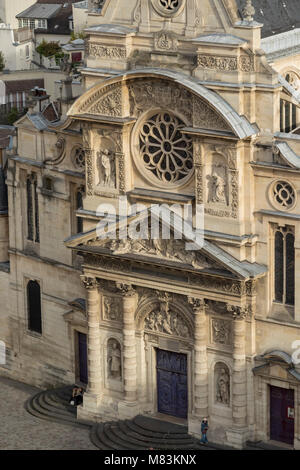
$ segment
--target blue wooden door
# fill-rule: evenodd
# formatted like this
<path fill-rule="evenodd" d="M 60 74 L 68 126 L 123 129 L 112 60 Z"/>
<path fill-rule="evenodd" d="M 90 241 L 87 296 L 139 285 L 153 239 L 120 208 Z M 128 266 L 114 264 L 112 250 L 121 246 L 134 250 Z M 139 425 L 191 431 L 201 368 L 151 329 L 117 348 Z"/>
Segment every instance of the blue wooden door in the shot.
<path fill-rule="evenodd" d="M 157 349 L 157 382 L 158 404 L 158 412 L 186 419 L 187 417 L 188 406 L 187 379 L 187 357 L 186 355 L 163 350 Z"/>
<path fill-rule="evenodd" d="M 283 442 L 293 445 L 294 441 L 294 391 L 292 390 L 270 386 L 270 439 Z"/>
<path fill-rule="evenodd" d="M 78 332 L 78 336 L 79 356 L 79 378 L 81 383 L 87 384 L 88 382 L 88 372 L 87 351 L 87 335 Z"/>

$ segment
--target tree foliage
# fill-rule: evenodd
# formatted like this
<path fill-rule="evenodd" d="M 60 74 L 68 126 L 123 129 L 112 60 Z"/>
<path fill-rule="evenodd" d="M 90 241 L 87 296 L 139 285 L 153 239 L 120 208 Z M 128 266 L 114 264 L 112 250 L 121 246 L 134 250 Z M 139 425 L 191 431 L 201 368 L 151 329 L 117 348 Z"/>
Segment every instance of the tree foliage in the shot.
<path fill-rule="evenodd" d="M 48 58 L 52 57 L 56 57 L 56 56 L 61 54 L 62 50 L 58 42 L 48 42 L 44 40 L 43 40 L 36 49 L 36 50 L 40 55 Z"/>

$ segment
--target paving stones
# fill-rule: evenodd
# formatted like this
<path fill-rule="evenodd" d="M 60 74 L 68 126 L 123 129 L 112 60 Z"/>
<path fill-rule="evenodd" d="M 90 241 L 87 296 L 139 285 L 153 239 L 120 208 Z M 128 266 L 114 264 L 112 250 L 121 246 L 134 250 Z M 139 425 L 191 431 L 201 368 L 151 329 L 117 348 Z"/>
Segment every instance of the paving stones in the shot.
<path fill-rule="evenodd" d="M 0 414 L 1 418 L 0 435 L 0 450 L 96 450 L 89 437 L 89 428 L 81 428 L 49 421 L 43 420 L 33 416 L 25 410 L 24 403 L 31 397 L 41 391 L 33 387 L 0 377 Z"/>

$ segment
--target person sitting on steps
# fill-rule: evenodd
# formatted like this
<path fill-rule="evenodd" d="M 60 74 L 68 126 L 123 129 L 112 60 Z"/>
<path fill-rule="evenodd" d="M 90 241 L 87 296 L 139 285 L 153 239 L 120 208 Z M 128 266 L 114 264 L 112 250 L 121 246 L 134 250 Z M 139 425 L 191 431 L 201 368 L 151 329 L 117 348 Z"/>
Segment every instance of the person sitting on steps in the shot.
<path fill-rule="evenodd" d="M 73 388 L 72 392 L 72 396 L 69 402 L 71 405 L 76 406 L 82 404 L 83 400 L 83 395 L 84 391 L 83 388 L 77 386 Z"/>

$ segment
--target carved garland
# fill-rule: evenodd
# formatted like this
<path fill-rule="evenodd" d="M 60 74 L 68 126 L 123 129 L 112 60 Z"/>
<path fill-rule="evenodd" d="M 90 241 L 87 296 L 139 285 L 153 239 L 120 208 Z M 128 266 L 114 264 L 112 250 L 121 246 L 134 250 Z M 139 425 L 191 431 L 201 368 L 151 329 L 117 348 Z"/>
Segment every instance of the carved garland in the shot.
<path fill-rule="evenodd" d="M 248 56 L 244 55 L 239 57 L 221 56 L 216 56 L 199 54 L 197 58 L 197 63 L 199 68 L 208 69 L 219 71 L 233 71 L 250 72 L 254 72 L 255 70 L 253 57 Z"/>
<path fill-rule="evenodd" d="M 95 43 L 89 42 L 87 45 L 88 56 L 98 58 L 104 58 L 120 60 L 118 59 L 124 59 L 127 57 L 127 53 L 126 48 L 122 47 L 109 46 L 105 46 Z"/>

